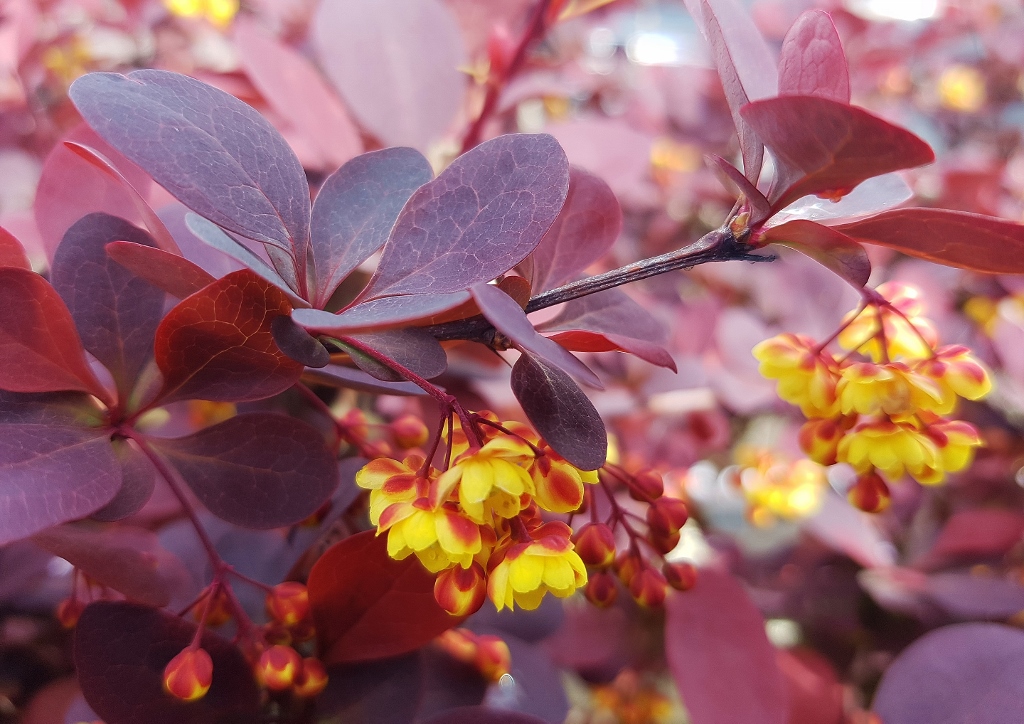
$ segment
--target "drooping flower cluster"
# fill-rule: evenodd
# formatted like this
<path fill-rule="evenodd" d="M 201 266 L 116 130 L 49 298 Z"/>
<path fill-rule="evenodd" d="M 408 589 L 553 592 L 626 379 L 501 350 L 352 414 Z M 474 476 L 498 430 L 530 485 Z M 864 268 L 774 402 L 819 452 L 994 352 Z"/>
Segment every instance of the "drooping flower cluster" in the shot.
<path fill-rule="evenodd" d="M 563 522 L 543 522 L 540 512 L 564 513 L 577 509 L 584 499 L 584 483 L 597 482 L 596 472 L 579 470 L 560 457 L 527 426 L 513 422 L 499 423 L 493 415 L 484 412 L 474 417 L 479 424 L 472 441 L 457 423 L 447 437 L 451 463 L 441 472 L 413 453 L 401 461 L 383 457 L 371 461 L 355 476 L 358 485 L 370 491 L 369 513 L 379 535 L 386 533 L 389 555 L 400 560 L 414 554 L 430 572 L 437 574 L 435 596 L 441 606 L 454 616 L 474 613 L 488 596 L 499 611 L 504 607 L 535 609 L 547 592 L 564 598 L 588 582 L 585 568 L 571 541 L 571 529 Z"/>
<path fill-rule="evenodd" d="M 835 339 L 846 352 L 838 357 L 813 340 L 802 335 L 782 334 L 759 344 L 753 350 L 763 376 L 777 380 L 779 397 L 799 407 L 808 419 L 800 431 L 800 445 L 812 460 L 821 464 L 849 463 L 860 477 L 850 493 L 851 501 L 872 512 L 884 508 L 889 498 L 885 480 L 893 482 L 907 475 L 928 486 L 942 482 L 947 473 L 965 469 L 982 440 L 971 424 L 950 417 L 959 399 L 977 400 L 988 394 L 992 385 L 987 371 L 964 346 L 939 346 L 934 326 L 925 318 L 916 288 L 891 282 L 879 287 L 863 306 L 848 315 Z"/>

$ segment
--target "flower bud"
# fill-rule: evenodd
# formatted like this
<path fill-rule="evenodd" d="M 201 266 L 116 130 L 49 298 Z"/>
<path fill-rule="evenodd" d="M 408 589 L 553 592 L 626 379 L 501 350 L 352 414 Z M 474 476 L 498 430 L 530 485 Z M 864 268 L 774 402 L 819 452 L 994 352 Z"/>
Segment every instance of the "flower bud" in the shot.
<path fill-rule="evenodd" d="M 695 567 L 689 563 L 670 563 L 666 562 L 662 569 L 663 574 L 668 584 L 673 588 L 680 591 L 686 591 L 691 589 L 695 585 L 697 577 L 697 572 Z"/>
<path fill-rule="evenodd" d="M 277 621 L 271 621 L 262 627 L 263 638 L 265 642 L 271 644 L 289 646 L 293 643 L 293 637 L 290 629 L 283 624 Z"/>
<path fill-rule="evenodd" d="M 629 587 L 631 595 L 640 605 L 651 608 L 661 606 L 664 602 L 667 593 L 668 585 L 664 576 L 658 570 L 646 565 L 644 568 L 636 572 L 632 578 Z"/>
<path fill-rule="evenodd" d="M 56 609 L 55 615 L 62 626 L 66 629 L 71 629 L 75 627 L 85 606 L 85 604 L 76 598 L 72 597 L 60 602 Z"/>
<path fill-rule="evenodd" d="M 301 669 L 293 684 L 293 690 L 297 697 L 308 698 L 318 695 L 326 688 L 328 681 L 328 676 L 325 668 L 319 659 L 308 657 L 303 660 Z"/>
<path fill-rule="evenodd" d="M 476 612 L 482 605 L 486 597 L 487 587 L 486 574 L 479 563 L 473 562 L 468 569 L 457 565 L 439 573 L 435 581 L 434 590 L 434 598 L 442 608 L 453 616 L 466 616 Z"/>
<path fill-rule="evenodd" d="M 307 618 L 310 610 L 309 595 L 306 586 L 299 582 L 287 581 L 273 587 L 266 599 L 266 609 L 269 616 L 274 620 L 288 627 L 293 626 Z"/>
<path fill-rule="evenodd" d="M 884 511 L 889 505 L 891 501 L 891 493 L 886 483 L 877 472 L 870 472 L 859 477 L 854 485 L 849 489 L 847 496 L 851 505 L 869 513 L 878 513 Z"/>
<path fill-rule="evenodd" d="M 614 576 L 606 571 L 599 571 L 590 575 L 588 582 L 584 590 L 584 595 L 590 603 L 599 608 L 606 608 L 613 604 L 617 597 L 618 589 Z"/>
<path fill-rule="evenodd" d="M 615 573 L 624 584 L 628 587 L 635 574 L 645 566 L 643 559 L 636 553 L 629 551 L 621 554 L 615 562 Z"/>
<path fill-rule="evenodd" d="M 256 664 L 256 672 L 257 678 L 261 684 L 271 691 L 283 691 L 291 688 L 302 667 L 302 660 L 298 653 L 289 646 L 275 645 L 263 651 Z"/>
<path fill-rule="evenodd" d="M 688 519 L 688 510 L 686 504 L 680 499 L 663 497 L 651 504 L 647 511 L 646 520 L 651 533 L 667 538 L 681 529 Z"/>
<path fill-rule="evenodd" d="M 664 483 L 661 475 L 653 470 L 644 470 L 634 476 L 628 490 L 630 497 L 639 501 L 643 501 L 660 498 L 663 494 L 664 490 Z"/>
<path fill-rule="evenodd" d="M 575 550 L 586 565 L 597 568 L 606 568 L 614 562 L 616 554 L 614 532 L 604 523 L 588 523 L 579 529 L 574 537 Z"/>
<path fill-rule="evenodd" d="M 218 585 L 214 591 L 210 586 L 206 591 L 206 597 L 213 596 L 212 601 L 205 598 L 192 608 L 192 615 L 193 619 L 209 627 L 214 628 L 222 625 L 231 619 L 232 615 L 227 598 L 223 590 L 222 586 Z"/>
<path fill-rule="evenodd" d="M 653 548 L 660 554 L 665 555 L 673 551 L 679 543 L 681 536 L 679 531 L 666 535 L 658 534 L 652 530 L 648 532 L 647 539 Z"/>
<path fill-rule="evenodd" d="M 353 408 L 348 411 L 340 418 L 339 423 L 353 436 L 364 440 L 368 432 L 368 422 L 363 411 L 357 408 Z"/>
<path fill-rule="evenodd" d="M 203 697 L 210 688 L 212 681 L 213 662 L 209 654 L 202 648 L 186 648 L 173 658 L 165 667 L 163 677 L 163 685 L 166 692 L 183 701 L 194 701 Z"/>
<path fill-rule="evenodd" d="M 409 414 L 390 422 L 390 428 L 396 444 L 400 447 L 405 449 L 421 447 L 429 440 L 429 430 L 422 420 L 417 416 Z"/>
<path fill-rule="evenodd" d="M 496 681 L 509 672 L 511 667 L 511 654 L 507 645 L 501 638 L 491 635 L 480 635 L 477 639 L 477 650 L 474 663 L 484 678 L 490 681 Z"/>

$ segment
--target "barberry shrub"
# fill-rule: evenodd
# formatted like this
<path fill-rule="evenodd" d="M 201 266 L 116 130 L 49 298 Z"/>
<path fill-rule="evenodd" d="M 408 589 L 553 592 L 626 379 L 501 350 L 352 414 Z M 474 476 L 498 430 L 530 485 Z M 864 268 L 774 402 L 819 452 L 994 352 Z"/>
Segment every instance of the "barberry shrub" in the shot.
<path fill-rule="evenodd" d="M 444 104 L 461 82 L 457 44 L 423 51 L 445 79 L 440 92 L 400 85 L 408 97 L 378 101 L 331 28 L 376 59 L 352 28 L 418 20 L 444 40 L 459 34 L 442 4 L 323 2 L 310 35 L 331 80 L 352 107 L 347 111 L 309 62 L 228 4 L 204 5 L 210 23 L 229 26 L 243 65 L 289 139 L 263 114 L 225 90 L 167 69 L 87 73 L 67 91 L 84 124 L 54 152 L 88 170 L 104 198 L 76 202 L 43 276 L 33 269 L 16 237 L 0 233 L 0 545 L 29 540 L 74 566 L 73 586 L 57 615 L 73 631 L 76 677 L 87 706 L 105 723 L 309 721 L 395 705 L 399 721 L 444 721 L 445 709 L 482 704 L 487 686 L 510 677 L 532 687 L 527 663 L 539 650 L 513 636 L 522 614 L 574 596 L 596 609 L 666 609 L 667 660 L 693 722 L 786 721 L 790 711 L 785 681 L 759 614 L 738 582 L 718 566 L 699 570 L 681 554 L 693 504 L 685 488 L 611 445 L 600 412 L 580 385 L 600 391 L 609 372 L 599 353 L 622 352 L 674 372 L 667 333 L 655 316 L 618 286 L 714 261 L 771 262 L 778 247 L 790 247 L 818 262 L 859 293 L 861 303 L 826 340 L 785 332 L 754 347 L 761 371 L 807 419 L 799 433 L 804 476 L 779 499 L 775 483 L 748 488 L 763 512 L 793 520 L 807 511 L 796 496 L 821 487 L 820 467 L 843 463 L 855 473 L 847 497 L 861 511 L 882 512 L 904 476 L 930 487 L 967 468 L 983 440 L 976 427 L 955 417 L 957 400 L 979 401 L 991 391 L 990 373 L 964 345 L 942 346 L 912 287 L 890 283 L 871 289 L 868 244 L 979 273 L 1024 273 L 1024 227 L 998 218 L 942 208 L 901 208 L 889 174 L 933 162 L 932 148 L 915 134 L 852 104 L 846 56 L 830 16 L 818 10 L 801 14 L 782 42 L 778 63 L 747 16 L 727 0 L 686 2 L 710 47 L 738 138 L 738 166 L 717 155 L 707 160 L 735 202 L 718 227 L 679 249 L 588 277 L 618 238 L 624 221 L 616 195 L 600 175 L 572 165 L 552 134 L 497 132 L 502 96 L 528 67 L 528 52 L 554 25 L 607 3 L 540 0 L 516 43 L 497 30 L 487 40 L 478 111 L 461 134 L 462 151 L 419 152 L 454 123 Z M 484 365 L 469 348 L 515 357 L 507 382 L 520 410 L 495 415 L 448 362 Z M 400 82 L 417 62 L 414 45 L 384 59 L 379 80 Z M 712 683 L 727 662 L 738 663 L 731 676 L 758 682 L 733 699 Z M 555 721 L 565 713 L 564 696 L 551 706 L 514 705 Z M 320 96 L 297 100 L 281 78 L 298 78 Z M 205 561 L 191 573 L 170 550 L 194 551 Z M 382 701 L 381 687 L 417 689 L 422 695 Z M 152 180 L 175 200 L 165 210 L 153 208 Z M 472 721 L 513 721 L 488 709 L 467 708 Z M 199 6 L 170 3 L 173 13 L 201 15 Z"/>

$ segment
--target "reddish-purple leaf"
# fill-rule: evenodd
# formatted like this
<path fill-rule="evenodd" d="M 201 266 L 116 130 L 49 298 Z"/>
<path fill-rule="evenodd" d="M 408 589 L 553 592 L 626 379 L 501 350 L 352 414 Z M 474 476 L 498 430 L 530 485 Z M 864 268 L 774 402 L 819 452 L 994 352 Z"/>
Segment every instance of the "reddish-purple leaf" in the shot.
<path fill-rule="evenodd" d="M 292 359 L 307 367 L 320 368 L 330 363 L 330 354 L 320 341 L 311 335 L 304 329 L 296 324 L 290 317 L 282 315 L 274 318 L 271 327 L 272 336 L 279 349 L 286 355 Z"/>
<path fill-rule="evenodd" d="M 109 431 L 85 425 L 97 422 L 98 411 L 90 406 L 87 398 L 74 394 L 29 395 L 0 392 L 0 545 L 29 536 L 43 529 L 89 515 L 111 501 L 121 486 L 121 472 L 109 440 Z"/>
<path fill-rule="evenodd" d="M 311 243 L 316 272 L 316 293 L 312 301 L 314 307 L 323 308 L 341 281 L 385 244 L 402 208 L 415 190 L 432 179 L 433 175 L 429 162 L 418 152 L 410 148 L 395 147 L 364 154 L 353 159 L 339 169 L 324 182 L 313 204 L 311 227 Z"/>
<path fill-rule="evenodd" d="M 192 643 L 197 626 L 191 621 L 151 607 L 123 602 L 100 601 L 89 605 L 82 614 L 75 631 L 74 657 L 82 693 L 91 708 L 108 724 L 252 724 L 260 719 L 260 692 L 250 665 L 236 645 L 208 631 L 203 632 L 200 643 L 213 660 L 212 685 L 204 697 L 192 702 L 182 702 L 163 691 L 163 671 L 170 660 Z"/>
<path fill-rule="evenodd" d="M 515 694 L 512 705 L 503 707 L 505 715 L 514 714 L 537 717 L 540 721 L 556 724 L 564 722 L 569 713 L 569 705 L 560 674 L 551 657 L 539 644 L 526 642 L 505 633 L 498 633 L 508 646 L 511 654 L 511 674 Z M 506 719 L 502 721 L 518 721 L 514 719 Z"/>
<path fill-rule="evenodd" d="M 928 556 L 939 561 L 968 558 L 1000 558 L 1024 538 L 1024 516 L 1019 511 L 997 508 L 979 508 L 956 512 L 946 522 L 938 536 Z"/>
<path fill-rule="evenodd" d="M 495 709 L 482 706 L 475 706 L 471 707 L 462 707 L 443 712 L 422 722 L 422 724 L 547 724 L 546 720 L 527 714 L 508 711 L 504 709 Z"/>
<path fill-rule="evenodd" d="M 121 526 L 101 530 L 70 525 L 62 525 L 45 530 L 32 537 L 33 542 L 55 555 L 65 559 L 97 583 L 123 594 L 130 600 L 156 607 L 166 606 L 171 600 L 173 588 L 189 575 L 180 560 L 160 546 L 155 534 L 144 529 Z"/>
<path fill-rule="evenodd" d="M 127 440 L 116 438 L 111 441 L 121 470 L 121 487 L 113 499 L 102 508 L 93 513 L 90 517 L 94 520 L 108 522 L 120 520 L 136 513 L 149 501 L 155 487 L 156 472 L 151 463 L 142 452 L 133 447 Z"/>
<path fill-rule="evenodd" d="M 402 294 L 440 294 L 462 291 L 477 283 L 489 281 L 515 266 L 533 251 L 562 208 L 568 192 L 569 172 L 566 156 L 554 138 L 545 134 L 510 134 L 485 142 L 458 158 L 435 179 L 416 190 L 397 219 L 376 272 L 361 295 L 361 299 Z"/>
<path fill-rule="evenodd" d="M 32 270 L 26 254 L 23 246 L 18 239 L 5 229 L 0 226 L 0 267 L 14 267 L 28 270 Z"/>
<path fill-rule="evenodd" d="M 466 290 L 445 294 L 415 294 L 377 298 L 349 307 L 336 315 L 319 309 L 295 309 L 291 319 L 308 330 L 332 334 L 347 334 L 366 331 L 375 331 L 427 321 L 437 316 L 461 306 L 472 298 Z"/>
<path fill-rule="evenodd" d="M 776 652 L 766 637 L 763 619 L 738 581 L 728 574 L 711 569 L 701 569 L 695 587 L 686 593 L 672 595 L 666 603 L 665 646 L 670 668 L 693 724 L 733 724 L 737 722 L 757 722 L 761 724 L 786 724 L 788 717 L 788 700 L 786 685 L 776 659 Z"/>
<path fill-rule="evenodd" d="M 583 470 L 595 470 L 605 463 L 607 455 L 607 435 L 603 422 L 593 404 L 567 374 L 541 359 L 524 352 L 512 368 L 511 387 L 529 420 L 547 442 L 570 463 Z"/>
<path fill-rule="evenodd" d="M 278 349 L 271 332 L 271 325 L 275 317 L 289 314 L 291 306 L 283 293 L 248 270 L 240 270 L 224 277 L 181 302 L 168 313 L 157 329 L 155 348 L 156 362 L 165 380 L 160 399 L 162 403 L 186 399 L 204 399 L 218 401 L 242 401 L 262 399 L 280 393 L 296 382 L 301 374 L 303 366 L 286 356 Z"/>
<path fill-rule="evenodd" d="M 317 714 L 320 720 L 327 719 L 354 724 L 394 724 L 417 721 L 423 674 L 420 654 L 414 653 L 380 660 L 334 665 L 328 668 L 328 687 L 317 699 Z"/>
<path fill-rule="evenodd" d="M 153 446 L 167 458 L 182 476 L 202 503 L 213 513 L 224 520 L 246 528 L 265 529 L 292 525 L 310 516 L 329 498 L 338 484 L 338 471 L 335 456 L 327 449 L 319 432 L 307 423 L 286 416 L 262 413 L 252 413 L 237 416 L 183 438 L 152 440 Z"/>
<path fill-rule="evenodd" d="M 312 22 L 312 39 L 323 68 L 360 124 L 386 146 L 412 146 L 425 151 L 430 143 L 444 134 L 462 106 L 468 78 L 459 70 L 467 62 L 461 34 L 452 13 L 438 0 L 328 0 L 320 3 Z"/>
<path fill-rule="evenodd" d="M 334 544 L 313 566 L 307 583 L 322 659 L 326 663 L 342 663 L 391 657 L 417 649 L 438 635 L 460 623 L 464 619 L 451 616 L 438 605 L 433 595 L 434 578 L 413 555 L 399 562 L 387 555 L 386 536 L 377 536 L 371 531 L 365 531 Z"/>
<path fill-rule="evenodd" d="M 769 198 L 777 210 L 806 195 L 827 193 L 841 195 L 866 179 L 901 169 L 915 167 L 932 162 L 935 156 L 927 143 L 905 129 L 893 125 L 859 108 L 816 96 L 784 96 L 753 102 L 743 107 L 741 114 L 780 163 L 804 174 L 791 185 L 774 188 Z"/>
<path fill-rule="evenodd" d="M 240 15 L 233 24 L 234 43 L 242 68 L 253 84 L 274 110 L 298 130 L 304 142 L 314 149 L 317 169 L 334 169 L 363 151 L 360 135 L 341 102 L 309 61 L 262 30 L 250 16 Z"/>
<path fill-rule="evenodd" d="M 408 395 L 417 396 L 426 394 L 422 389 L 412 383 L 404 382 L 388 383 L 377 379 L 359 369 L 350 368 L 332 364 L 320 369 L 306 369 L 303 374 L 303 380 L 331 387 L 352 389 L 379 394 L 404 396 Z"/>
<path fill-rule="evenodd" d="M 983 620 L 1000 621 L 1008 619 L 1024 609 L 1024 586 L 1015 581 L 986 575 L 975 575 L 968 572 L 946 572 L 928 576 L 925 595 L 932 602 L 954 619 L 961 621 Z"/>
<path fill-rule="evenodd" d="M 603 388 L 599 378 L 586 365 L 560 345 L 539 334 L 527 317 L 525 311 L 509 296 L 496 286 L 487 284 L 477 284 L 470 290 L 483 314 L 496 330 L 509 339 L 520 351 L 529 352 L 564 371 L 574 375 L 588 384 L 599 389 Z"/>
<path fill-rule="evenodd" d="M 746 9 L 736 0 L 685 0 L 687 7 L 708 41 L 736 127 L 743 159 L 745 177 L 755 184 L 760 174 L 764 149 L 761 141 L 740 114 L 740 109 L 750 101 L 776 96 L 778 84 L 776 60 Z"/>
<path fill-rule="evenodd" d="M 125 241 L 115 241 L 106 245 L 106 252 L 111 259 L 137 276 L 177 298 L 182 299 L 199 291 L 217 279 L 197 265 L 183 257 L 152 247 Z"/>
<path fill-rule="evenodd" d="M 862 246 L 852 238 L 834 229 L 812 221 L 798 219 L 778 225 L 766 228 L 759 241 L 778 244 L 792 248 L 808 256 L 829 269 L 856 288 L 862 288 L 867 282 L 871 272 L 870 260 Z"/>
<path fill-rule="evenodd" d="M 632 353 L 652 363 L 675 370 L 675 365 L 671 355 L 662 347 L 668 340 L 667 329 L 620 289 L 610 289 L 572 300 L 565 305 L 556 317 L 540 325 L 537 330 L 578 351 L 602 351 L 617 349 Z M 608 345 L 600 349 L 589 345 L 601 346 L 597 339 L 580 337 L 577 332 L 596 333 L 606 340 Z"/>
<path fill-rule="evenodd" d="M 0 309 L 4 310 L 0 320 L 0 389 L 18 392 L 40 392 L 64 390 L 85 391 L 110 402 L 110 395 L 97 380 L 89 367 L 72 317 L 60 296 L 41 276 L 25 269 L 6 267 L 0 269 Z"/>
<path fill-rule="evenodd" d="M 444 373 L 447 367 L 447 357 L 444 349 L 435 338 L 423 330 L 415 328 L 403 329 L 349 336 L 353 340 L 377 351 L 406 368 L 427 379 L 436 377 Z M 382 380 L 395 382 L 404 381 L 404 377 L 365 354 L 353 354 L 353 361 L 363 370 Z M 376 363 L 371 367 L 365 365 L 367 361 Z M 359 352 L 351 347 L 347 347 L 352 352 Z"/>
<path fill-rule="evenodd" d="M 908 255 L 947 265 L 983 272 L 1013 274 L 1024 273 L 1024 225 L 992 217 L 964 212 L 940 209 L 911 208 L 893 210 L 847 224 L 837 225 L 835 229 L 862 242 L 888 247 Z"/>
<path fill-rule="evenodd" d="M 1003 724 L 1018 720 L 1024 708 L 1024 683 L 1019 675 L 1024 663 L 1024 633 L 1015 628 L 996 624 L 966 623 L 941 628 L 924 635 L 905 650 L 887 667 L 876 692 L 873 710 L 887 724 Z"/>
<path fill-rule="evenodd" d="M 182 203 L 212 221 L 246 237 L 291 250 L 294 259 L 305 260 L 308 238 L 310 208 L 308 185 L 301 165 L 282 137 L 260 113 L 229 94 L 182 75 L 160 70 L 139 70 L 124 76 L 112 73 L 91 73 L 76 79 L 69 92 L 83 118 L 109 143 L 147 172 Z M 304 264 L 299 265 L 299 274 L 304 273 Z"/>
<path fill-rule="evenodd" d="M 849 70 L 840 39 L 830 16 L 822 10 L 808 10 L 801 15 L 787 33 L 780 52 L 778 85 L 779 95 L 794 95 L 817 96 L 848 104 L 850 100 Z"/>
<path fill-rule="evenodd" d="M 94 355 L 111 373 L 122 400 L 127 400 L 142 369 L 152 357 L 155 333 L 164 311 L 165 293 L 107 256 L 105 246 L 112 241 L 127 241 L 139 246 L 156 248 L 149 234 L 121 219 L 104 213 L 93 213 L 81 219 L 68 230 L 54 256 L 51 271 L 51 283 L 68 307 L 85 349 Z"/>
<path fill-rule="evenodd" d="M 754 226 L 771 216 L 771 205 L 763 194 L 737 169 L 729 162 L 717 155 L 705 156 L 706 162 L 716 174 L 727 190 L 744 197 L 750 207 L 749 225 Z"/>
<path fill-rule="evenodd" d="M 620 233 L 622 222 L 622 213 L 617 199 L 605 180 L 574 166 L 570 171 L 569 191 L 563 207 L 547 232 L 532 253 L 533 272 L 532 285 L 537 294 L 570 280 L 608 252 Z"/>

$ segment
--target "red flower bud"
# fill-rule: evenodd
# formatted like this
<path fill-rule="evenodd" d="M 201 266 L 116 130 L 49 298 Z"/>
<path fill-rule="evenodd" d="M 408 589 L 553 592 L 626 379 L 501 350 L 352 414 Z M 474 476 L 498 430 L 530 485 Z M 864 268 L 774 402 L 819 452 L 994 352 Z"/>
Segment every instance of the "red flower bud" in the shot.
<path fill-rule="evenodd" d="M 222 625 L 231 619 L 232 615 L 227 598 L 222 587 L 218 585 L 212 601 L 206 600 L 211 594 L 211 587 L 206 588 L 206 597 L 193 607 L 191 612 L 193 619 L 209 627 L 214 628 Z"/>
<path fill-rule="evenodd" d="M 401 417 L 391 422 L 390 427 L 392 434 L 397 445 L 405 449 L 421 447 L 429 440 L 429 430 L 421 419 L 411 414 Z"/>
<path fill-rule="evenodd" d="M 646 566 L 632 577 L 629 587 L 631 595 L 641 605 L 647 607 L 660 607 L 664 602 L 667 593 L 668 585 L 664 576 L 656 569 Z"/>
<path fill-rule="evenodd" d="M 317 695 L 323 691 L 328 682 L 328 676 L 325 668 L 319 659 L 309 657 L 302 660 L 302 667 L 293 684 L 293 690 L 296 695 L 303 698 L 309 698 Z"/>
<path fill-rule="evenodd" d="M 361 439 L 365 438 L 368 432 L 368 423 L 364 413 L 359 408 L 352 408 L 338 421 L 353 436 Z"/>
<path fill-rule="evenodd" d="M 309 595 L 306 586 L 299 582 L 286 581 L 273 587 L 266 599 L 266 609 L 269 616 L 274 620 L 286 626 L 293 626 L 306 619 L 310 612 Z"/>
<path fill-rule="evenodd" d="M 209 654 L 202 648 L 186 648 L 173 658 L 164 668 L 163 683 L 165 691 L 177 698 L 184 701 L 193 701 L 203 697 L 210 688 L 212 681 L 213 662 Z"/>
<path fill-rule="evenodd" d="M 73 597 L 64 600 L 59 603 L 56 609 L 55 615 L 62 626 L 67 629 L 71 629 L 75 627 L 86 604 Z"/>
<path fill-rule="evenodd" d="M 575 550 L 585 564 L 597 568 L 606 568 L 614 562 L 616 554 L 614 532 L 604 523 L 589 523 L 580 528 L 576 533 L 574 537 Z"/>
<path fill-rule="evenodd" d="M 511 655 L 508 646 L 501 638 L 491 635 L 481 635 L 476 639 L 477 649 L 474 664 L 486 680 L 496 681 L 509 672 L 511 665 Z"/>
<path fill-rule="evenodd" d="M 666 562 L 662 569 L 662 571 L 669 585 L 673 588 L 680 591 L 686 591 L 690 589 L 695 585 L 697 577 L 697 572 L 695 567 L 689 563 L 670 563 Z"/>
<path fill-rule="evenodd" d="M 615 563 L 615 571 L 620 580 L 628 587 L 634 575 L 646 565 L 642 558 L 638 554 L 631 552 L 624 552 L 618 558 Z"/>
<path fill-rule="evenodd" d="M 584 590 L 584 595 L 590 603 L 599 608 L 608 608 L 617 598 L 618 589 L 614 576 L 606 571 L 599 571 L 590 575 L 588 582 Z"/>
<path fill-rule="evenodd" d="M 486 577 L 482 567 L 475 562 L 467 569 L 457 566 L 441 572 L 435 580 L 434 595 L 439 605 L 452 616 L 466 616 L 476 612 L 482 605 L 486 597 L 487 585 Z"/>
<path fill-rule="evenodd" d="M 652 530 L 648 532 L 647 540 L 658 553 L 665 555 L 674 550 L 680 541 L 681 536 L 679 531 L 666 535 L 659 534 Z"/>
<path fill-rule="evenodd" d="M 499 79 L 503 77 L 515 52 L 516 42 L 509 30 L 503 23 L 493 25 L 487 37 L 487 53 L 490 66 L 491 79 Z"/>
<path fill-rule="evenodd" d="M 302 667 L 302 660 L 298 653 L 289 646 L 275 645 L 263 651 L 256 664 L 256 675 L 261 684 L 271 691 L 283 691 L 291 688 Z"/>
<path fill-rule="evenodd" d="M 659 473 L 651 470 L 645 470 L 635 475 L 632 480 L 632 485 L 629 486 L 629 496 L 638 501 L 643 501 L 660 498 L 663 494 L 664 490 L 664 485 L 662 477 Z"/>
<path fill-rule="evenodd" d="M 688 509 L 684 502 L 675 498 L 660 498 L 652 503 L 648 509 L 646 519 L 651 533 L 664 537 L 668 537 L 678 532 L 688 520 Z"/>
<path fill-rule="evenodd" d="M 887 485 L 878 473 L 872 472 L 860 476 L 847 494 L 850 504 L 868 513 L 878 513 L 884 511 L 889 505 L 891 501 L 891 494 Z"/>

